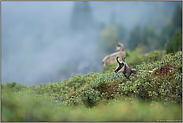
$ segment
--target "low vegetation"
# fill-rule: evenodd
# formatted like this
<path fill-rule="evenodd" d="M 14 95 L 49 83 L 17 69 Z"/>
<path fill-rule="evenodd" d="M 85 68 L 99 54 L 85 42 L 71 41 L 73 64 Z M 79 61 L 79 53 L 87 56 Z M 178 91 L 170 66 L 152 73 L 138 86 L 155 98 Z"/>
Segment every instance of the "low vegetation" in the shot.
<path fill-rule="evenodd" d="M 126 61 L 131 69 L 140 70 L 151 70 L 155 68 L 157 69 L 152 73 L 146 72 L 139 73 L 138 78 L 135 78 L 132 74 L 130 81 L 124 77 L 121 73 L 117 75 L 114 71 L 118 63 L 107 64 L 101 73 L 91 73 L 87 75 L 79 74 L 73 74 L 69 79 L 62 82 L 49 83 L 36 86 L 26 86 L 13 82 L 11 83 L 1 84 L 1 98 L 2 104 L 1 117 L 1 121 L 48 121 L 52 122 L 57 121 L 94 121 L 98 122 L 117 121 L 143 121 L 148 122 L 165 121 L 169 122 L 182 121 L 182 50 L 175 53 L 167 54 L 163 51 L 153 51 L 146 55 L 139 55 L 139 52 L 135 51 L 133 52 L 129 52 Z"/>

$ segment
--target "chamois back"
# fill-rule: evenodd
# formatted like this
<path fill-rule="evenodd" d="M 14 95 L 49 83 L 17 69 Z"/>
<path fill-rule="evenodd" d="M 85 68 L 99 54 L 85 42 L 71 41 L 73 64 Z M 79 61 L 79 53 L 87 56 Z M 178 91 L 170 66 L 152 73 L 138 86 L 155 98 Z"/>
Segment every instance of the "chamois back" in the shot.
<path fill-rule="evenodd" d="M 111 54 L 104 57 L 103 60 L 103 64 L 104 66 L 108 64 L 108 63 L 112 63 L 116 62 L 116 58 L 118 55 L 120 60 L 122 60 L 125 56 L 126 58 L 126 55 L 123 44 L 119 42 L 118 43 L 118 44 L 116 48 L 117 52 Z"/>

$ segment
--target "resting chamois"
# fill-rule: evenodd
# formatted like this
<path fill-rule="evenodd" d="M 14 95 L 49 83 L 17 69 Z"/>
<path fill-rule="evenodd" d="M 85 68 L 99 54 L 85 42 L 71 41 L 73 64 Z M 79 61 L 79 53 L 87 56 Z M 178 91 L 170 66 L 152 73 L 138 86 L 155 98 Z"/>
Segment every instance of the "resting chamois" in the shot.
<path fill-rule="evenodd" d="M 117 52 L 111 54 L 103 58 L 103 65 L 105 66 L 109 63 L 114 63 L 116 59 L 116 58 L 118 55 L 121 60 L 125 57 L 126 57 L 126 55 L 123 44 L 119 42 L 118 43 L 118 44 L 116 48 Z"/>

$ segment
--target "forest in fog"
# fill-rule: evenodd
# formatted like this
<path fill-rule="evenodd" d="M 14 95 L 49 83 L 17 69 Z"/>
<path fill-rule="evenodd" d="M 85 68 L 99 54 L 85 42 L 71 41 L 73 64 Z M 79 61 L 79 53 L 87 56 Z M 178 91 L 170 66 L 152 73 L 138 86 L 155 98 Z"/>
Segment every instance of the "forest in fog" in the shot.
<path fill-rule="evenodd" d="M 3 1 L 1 4 L 1 83 L 11 82 L 15 82 L 27 85 L 37 85 L 50 82 L 58 81 L 62 81 L 69 78 L 73 73 L 80 74 L 78 73 L 86 74 L 93 72 L 100 72 L 103 68 L 102 60 L 105 56 L 114 52 L 118 41 L 123 43 L 126 51 L 133 51 L 139 46 L 145 47 L 143 53 L 147 53 L 156 49 L 163 50 L 170 52 L 173 50 L 170 46 L 175 34 L 182 37 L 182 1 L 158 1 L 154 2 L 146 1 L 79 1 L 17 1 Z M 171 46 L 177 47 L 176 43 Z"/>

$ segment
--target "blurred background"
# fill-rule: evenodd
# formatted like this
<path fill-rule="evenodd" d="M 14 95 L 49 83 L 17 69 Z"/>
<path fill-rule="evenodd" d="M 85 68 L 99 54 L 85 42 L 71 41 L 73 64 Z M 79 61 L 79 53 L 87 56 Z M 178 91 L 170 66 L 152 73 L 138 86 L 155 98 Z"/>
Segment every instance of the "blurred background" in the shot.
<path fill-rule="evenodd" d="M 27 85 L 38 85 L 44 83 L 59 81 L 70 78 L 73 73 L 80 74 L 87 74 L 91 72 L 99 72 L 103 70 L 102 58 L 114 52 L 118 41 L 122 42 L 126 50 L 132 51 L 140 45 L 145 47 L 143 54 L 157 49 L 162 50 L 167 50 L 167 46 L 170 45 L 174 35 L 182 35 L 182 1 L 159 1 L 155 2 L 145 1 L 97 1 L 16 1 L 2 1 L 1 4 L 1 83 L 11 82 L 15 82 Z M 179 44 L 179 48 L 183 48 Z"/>

